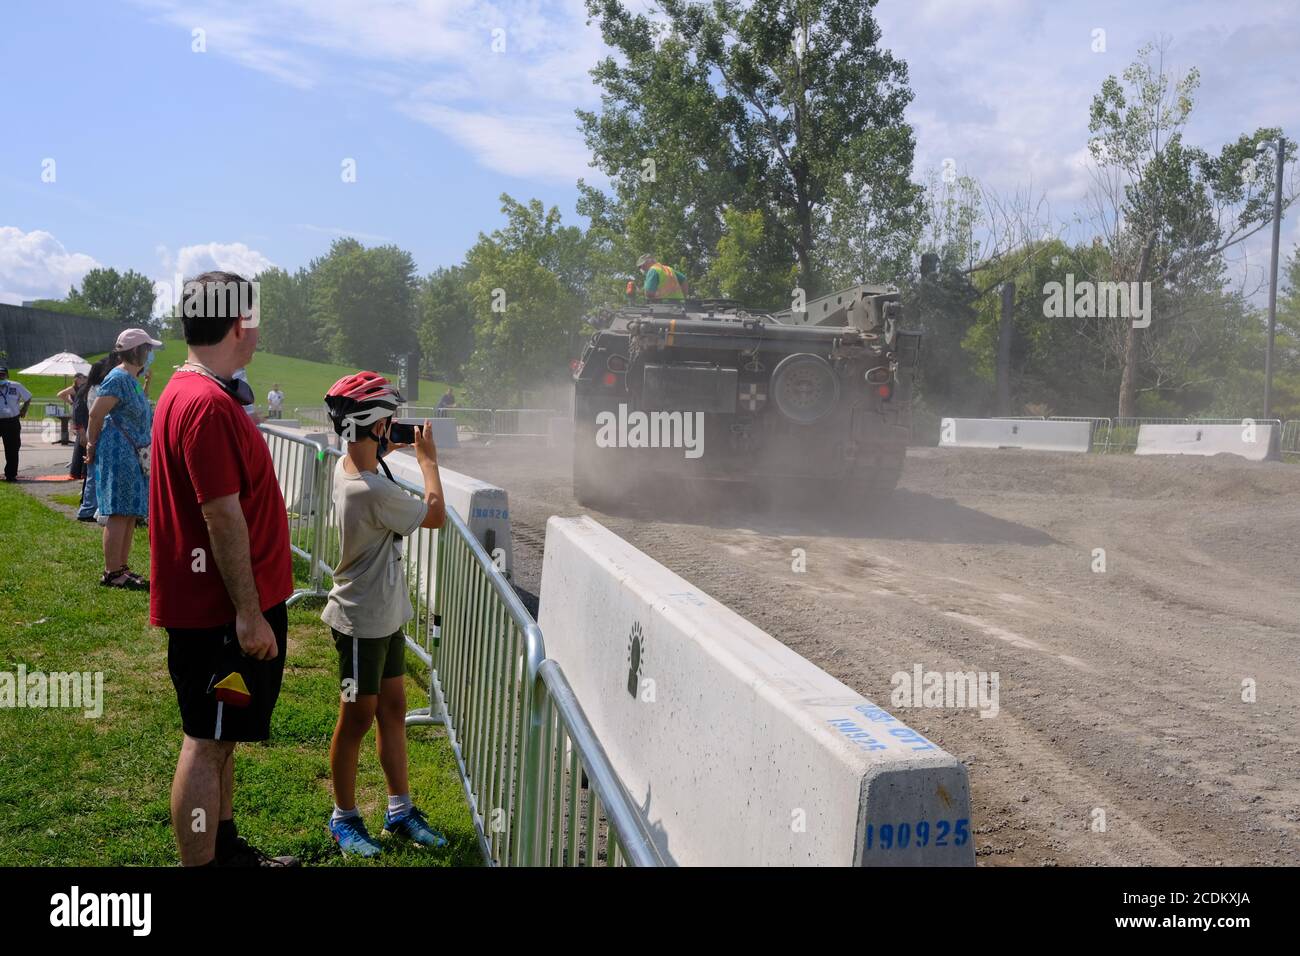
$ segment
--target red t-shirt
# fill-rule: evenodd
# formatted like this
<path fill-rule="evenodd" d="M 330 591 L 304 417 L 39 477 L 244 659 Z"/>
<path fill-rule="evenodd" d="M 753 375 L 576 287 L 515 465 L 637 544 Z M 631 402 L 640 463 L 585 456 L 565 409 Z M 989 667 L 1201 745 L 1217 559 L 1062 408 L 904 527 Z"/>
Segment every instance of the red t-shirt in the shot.
<path fill-rule="evenodd" d="M 149 515 L 151 562 L 150 617 L 152 625 L 173 628 L 210 628 L 232 623 L 236 614 L 215 559 L 200 504 L 237 493 L 247 523 L 252 570 L 263 611 L 285 601 L 293 591 L 292 562 L 285 505 L 265 439 L 237 401 L 207 376 L 180 370 L 169 380 L 158 401 L 153 418 Z"/>

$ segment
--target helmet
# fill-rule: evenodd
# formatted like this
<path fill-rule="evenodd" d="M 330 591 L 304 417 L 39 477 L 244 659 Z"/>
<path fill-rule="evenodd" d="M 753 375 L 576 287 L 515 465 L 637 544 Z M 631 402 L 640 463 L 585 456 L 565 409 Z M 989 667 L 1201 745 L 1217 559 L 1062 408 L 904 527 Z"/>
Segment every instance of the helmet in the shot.
<path fill-rule="evenodd" d="M 637 263 L 637 269 L 651 265 L 655 262 L 655 257 L 647 252 L 638 258 Z"/>
<path fill-rule="evenodd" d="M 329 390 L 325 398 L 325 403 L 337 434 L 342 435 L 349 422 L 356 429 L 368 434 L 370 425 L 379 420 L 393 415 L 404 400 L 397 388 L 384 377 L 373 371 L 363 371 L 339 379 Z"/>

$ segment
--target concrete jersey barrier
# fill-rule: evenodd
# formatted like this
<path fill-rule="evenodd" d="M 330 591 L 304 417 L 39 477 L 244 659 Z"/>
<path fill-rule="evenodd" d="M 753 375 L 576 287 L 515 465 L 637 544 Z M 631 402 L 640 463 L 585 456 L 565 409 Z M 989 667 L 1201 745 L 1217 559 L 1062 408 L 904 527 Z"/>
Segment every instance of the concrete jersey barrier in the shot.
<path fill-rule="evenodd" d="M 591 519 L 551 517 L 547 525 L 539 616 L 549 656 L 561 665 L 618 774 L 645 815 L 663 858 L 679 865 L 974 865 L 967 769 L 938 746 Z"/>
<path fill-rule="evenodd" d="M 1280 436 L 1276 425 L 1244 422 L 1240 424 L 1140 424 L 1135 455 L 1187 455 L 1210 456 L 1218 454 L 1231 454 L 1255 461 L 1280 458 Z"/>
<path fill-rule="evenodd" d="M 939 447 L 994 448 L 1006 448 L 1066 452 L 1089 452 L 1091 445 L 1091 422 L 985 419 L 944 418 L 941 423 Z"/>
<path fill-rule="evenodd" d="M 498 566 L 508 577 L 513 571 L 511 531 L 507 493 L 504 489 L 440 465 L 439 470 L 447 505 L 455 509 L 465 522 L 473 536 L 482 544 L 489 555 L 498 558 Z M 401 478 L 419 487 L 423 487 L 423 478 L 415 457 L 410 454 L 390 454 L 384 459 L 395 477 Z"/>

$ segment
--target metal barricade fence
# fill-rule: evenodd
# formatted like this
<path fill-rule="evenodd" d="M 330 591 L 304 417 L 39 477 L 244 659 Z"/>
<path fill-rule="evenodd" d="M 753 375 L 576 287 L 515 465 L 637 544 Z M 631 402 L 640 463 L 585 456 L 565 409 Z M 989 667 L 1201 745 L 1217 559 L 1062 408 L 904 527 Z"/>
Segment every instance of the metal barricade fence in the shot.
<path fill-rule="evenodd" d="M 496 409 L 493 414 L 493 431 L 496 436 L 527 437 L 549 437 L 549 419 L 560 413 L 553 410 L 543 409 Z"/>
<path fill-rule="evenodd" d="M 1281 434 L 1280 451 L 1283 455 L 1300 455 L 1300 420 L 1289 420 L 1284 423 Z"/>
<path fill-rule="evenodd" d="M 325 407 L 321 405 L 308 407 L 296 407 L 292 409 L 292 418 L 302 423 L 324 427 L 329 425 Z"/>
<path fill-rule="evenodd" d="M 446 728 L 485 861 L 492 865 L 594 865 L 603 854 L 606 865 L 663 865 L 642 815 L 619 780 L 557 663 L 546 658 L 542 633 L 509 583 L 454 509 L 449 508 L 441 531 L 419 530 L 408 539 L 404 568 L 415 614 L 407 629 L 407 645 L 428 670 L 429 705 L 408 714 L 407 725 L 443 724 Z M 341 452 L 263 423 L 281 487 L 298 491 L 293 505 L 287 492 L 293 552 L 308 561 L 312 582 L 291 600 L 328 594 L 322 582 L 338 563 L 338 519 L 333 510 L 332 481 Z M 404 491 L 423 498 L 423 489 L 398 479 Z"/>
<path fill-rule="evenodd" d="M 321 584 L 327 569 L 322 560 L 325 549 L 324 534 L 331 507 L 328 497 L 328 481 L 321 480 L 327 445 L 268 423 L 259 426 L 266 440 L 286 508 L 291 551 L 308 563 L 309 587 L 296 590 L 286 603 L 291 605 L 309 596 L 323 596 L 329 593 Z"/>

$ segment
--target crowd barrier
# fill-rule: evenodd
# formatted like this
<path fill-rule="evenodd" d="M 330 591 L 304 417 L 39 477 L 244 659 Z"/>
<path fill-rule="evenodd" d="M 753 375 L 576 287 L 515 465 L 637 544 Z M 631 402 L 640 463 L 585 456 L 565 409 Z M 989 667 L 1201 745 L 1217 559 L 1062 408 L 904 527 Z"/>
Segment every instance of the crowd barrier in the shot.
<path fill-rule="evenodd" d="M 996 418 L 979 420 L 943 419 L 940 423 L 948 421 L 1017 422 L 1088 422 L 1091 451 L 1103 453 L 1131 453 L 1137 449 L 1139 431 L 1143 425 L 1232 425 L 1241 427 L 1252 421 L 1258 426 L 1271 426 L 1280 438 L 1278 449 L 1281 455 L 1300 455 L 1300 420 L 1232 418 L 1153 417 L 1031 416 L 1001 416 Z M 951 445 L 955 443 L 942 441 L 941 432 L 939 445 Z"/>
<path fill-rule="evenodd" d="M 541 619 L 551 637 L 551 651 L 579 693 L 621 779 L 645 814 L 662 856 L 678 865 L 823 866 L 974 865 L 967 768 L 935 744 L 592 519 L 551 517 L 548 521 L 541 588 Z"/>
<path fill-rule="evenodd" d="M 611 764 L 558 663 L 547 659 L 542 633 L 505 577 L 453 507 L 448 507 L 446 525 L 437 532 L 413 535 L 408 541 L 403 567 L 416 614 L 407 627 L 407 646 L 427 671 L 428 705 L 408 714 L 407 725 L 443 724 L 454 755 L 485 862 L 497 866 L 664 865 L 643 820 Z M 262 424 L 289 514 L 292 550 L 308 564 L 308 586 L 296 592 L 292 601 L 328 594 L 326 583 L 338 561 L 338 522 L 332 506 L 332 475 L 342 453 L 325 442 Z M 423 498 L 423 488 L 397 477 L 397 484 L 410 494 Z"/>

